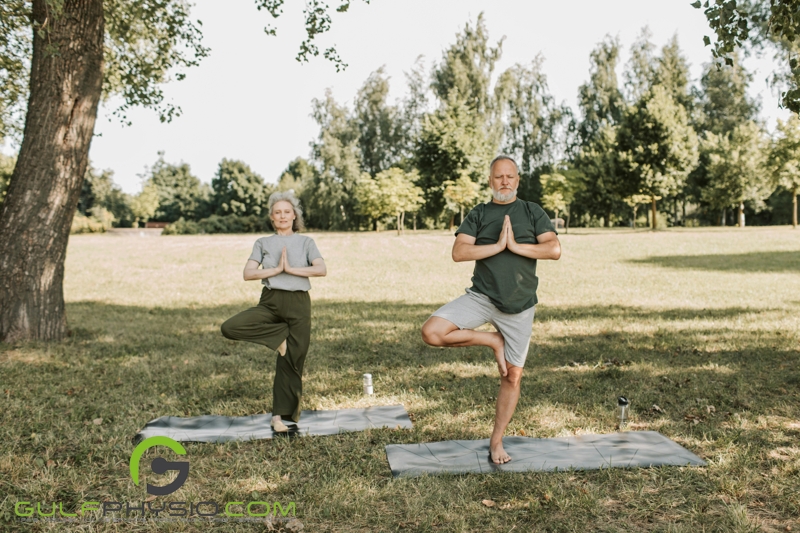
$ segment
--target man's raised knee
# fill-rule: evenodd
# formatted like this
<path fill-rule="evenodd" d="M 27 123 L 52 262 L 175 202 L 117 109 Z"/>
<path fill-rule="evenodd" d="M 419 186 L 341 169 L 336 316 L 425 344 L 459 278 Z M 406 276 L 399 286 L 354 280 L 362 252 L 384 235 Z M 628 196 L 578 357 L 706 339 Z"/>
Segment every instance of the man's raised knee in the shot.
<path fill-rule="evenodd" d="M 433 346 L 442 346 L 442 335 L 438 332 L 436 327 L 431 324 L 430 319 L 422 326 L 421 333 L 423 341 L 427 344 Z"/>

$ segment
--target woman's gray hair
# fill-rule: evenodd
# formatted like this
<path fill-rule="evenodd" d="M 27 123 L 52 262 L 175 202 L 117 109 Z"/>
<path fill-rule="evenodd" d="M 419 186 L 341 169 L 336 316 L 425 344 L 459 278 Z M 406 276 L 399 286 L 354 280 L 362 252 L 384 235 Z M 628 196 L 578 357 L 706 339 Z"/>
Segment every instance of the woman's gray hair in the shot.
<path fill-rule="evenodd" d="M 294 196 L 294 191 L 290 189 L 287 191 L 279 191 L 271 194 L 268 200 L 268 206 L 270 218 L 270 222 L 272 223 L 273 206 L 278 202 L 283 201 L 289 202 L 292 206 L 295 216 L 295 220 L 293 221 L 292 230 L 295 232 L 302 232 L 305 228 L 303 217 L 303 212 L 298 199 Z"/>

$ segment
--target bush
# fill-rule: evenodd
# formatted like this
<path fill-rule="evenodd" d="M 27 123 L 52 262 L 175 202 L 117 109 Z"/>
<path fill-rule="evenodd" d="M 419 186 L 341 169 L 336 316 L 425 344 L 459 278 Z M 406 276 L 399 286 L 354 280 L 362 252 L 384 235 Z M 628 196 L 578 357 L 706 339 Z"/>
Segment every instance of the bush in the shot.
<path fill-rule="evenodd" d="M 182 218 L 166 227 L 161 235 L 194 234 L 203 233 L 207 234 L 224 233 L 262 233 L 266 231 L 271 231 L 271 226 L 265 217 L 254 215 L 245 216 L 233 215 L 220 216 L 218 215 L 213 215 L 197 222 L 191 221 L 187 221 Z"/>
<path fill-rule="evenodd" d="M 161 235 L 180 235 L 204 233 L 198 223 L 194 221 L 187 221 L 182 217 L 176 221 L 166 226 Z"/>
<path fill-rule="evenodd" d="M 104 208 L 96 206 L 90 209 L 91 216 L 86 216 L 78 212 L 76 212 L 73 218 L 70 232 L 71 234 L 92 233 L 102 233 L 111 228 L 115 220 L 114 214 Z"/>

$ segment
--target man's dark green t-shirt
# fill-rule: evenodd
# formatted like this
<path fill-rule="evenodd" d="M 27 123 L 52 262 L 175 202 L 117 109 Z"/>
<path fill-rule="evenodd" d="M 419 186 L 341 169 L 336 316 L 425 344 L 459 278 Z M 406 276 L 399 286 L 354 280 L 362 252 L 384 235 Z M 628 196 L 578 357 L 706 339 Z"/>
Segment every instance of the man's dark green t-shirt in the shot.
<path fill-rule="evenodd" d="M 537 261 L 513 253 L 506 249 L 498 254 L 476 262 L 472 279 L 473 286 L 471 290 L 487 296 L 500 311 L 511 314 L 519 313 L 536 305 L 538 300 L 536 294 L 538 283 L 536 272 Z M 488 245 L 498 242 L 505 215 L 509 216 L 516 242 L 523 244 L 538 244 L 537 236 L 547 232 L 556 232 L 549 217 L 538 204 L 517 199 L 509 204 L 498 204 L 491 201 L 477 206 L 471 210 L 457 230 L 456 235 L 463 233 L 476 238 L 475 245 Z"/>

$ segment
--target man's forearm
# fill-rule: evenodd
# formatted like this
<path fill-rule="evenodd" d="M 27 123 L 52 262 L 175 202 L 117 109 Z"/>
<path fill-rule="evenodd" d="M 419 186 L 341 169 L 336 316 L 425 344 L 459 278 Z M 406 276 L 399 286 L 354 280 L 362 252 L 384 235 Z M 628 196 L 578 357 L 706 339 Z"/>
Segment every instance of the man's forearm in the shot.
<path fill-rule="evenodd" d="M 511 252 L 521 256 L 533 259 L 549 259 L 556 260 L 560 258 L 561 252 L 560 243 L 556 240 L 538 244 L 518 244 L 508 247 Z"/>
<path fill-rule="evenodd" d="M 476 260 L 480 260 L 497 254 L 504 249 L 501 245 L 497 243 L 488 245 L 479 245 L 463 243 L 455 243 L 452 253 L 452 257 L 455 262 L 459 262 Z"/>

